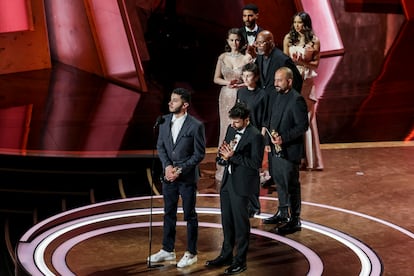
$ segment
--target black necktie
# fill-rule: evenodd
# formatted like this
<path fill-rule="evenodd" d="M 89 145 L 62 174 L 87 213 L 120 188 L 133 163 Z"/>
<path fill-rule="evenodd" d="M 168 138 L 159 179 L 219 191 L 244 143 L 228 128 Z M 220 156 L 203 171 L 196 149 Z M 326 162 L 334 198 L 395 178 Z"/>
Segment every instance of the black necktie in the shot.
<path fill-rule="evenodd" d="M 247 35 L 250 36 L 256 36 L 257 32 L 255 31 L 246 31 Z"/>

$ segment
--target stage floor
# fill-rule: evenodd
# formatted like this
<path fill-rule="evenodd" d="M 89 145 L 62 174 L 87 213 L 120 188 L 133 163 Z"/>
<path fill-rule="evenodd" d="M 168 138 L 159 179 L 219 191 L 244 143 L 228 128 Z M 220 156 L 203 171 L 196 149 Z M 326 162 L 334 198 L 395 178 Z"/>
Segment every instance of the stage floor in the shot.
<path fill-rule="evenodd" d="M 301 171 L 303 210 L 302 214 L 303 230 L 287 236 L 280 236 L 273 233 L 273 226 L 261 224 L 261 219 L 272 215 L 277 207 L 276 192 L 272 189 L 261 189 L 262 214 L 251 219 L 251 233 L 247 264 L 248 268 L 242 275 L 321 275 L 412 275 L 414 266 L 411 261 L 414 257 L 414 223 L 411 212 L 414 208 L 414 145 L 411 141 L 385 143 L 333 144 L 323 146 L 323 155 L 326 166 L 325 171 Z M 225 268 L 209 269 L 204 266 L 206 260 L 214 258 L 219 254 L 222 240 L 222 233 L 220 219 L 219 195 L 215 192 L 212 161 L 215 153 L 210 153 L 203 162 L 197 206 L 199 221 L 198 263 L 188 268 L 178 269 L 173 262 L 167 262 L 158 268 L 148 268 L 146 260 L 150 250 L 154 253 L 160 249 L 162 240 L 162 199 L 159 195 L 153 198 L 152 232 L 149 227 L 150 197 L 129 198 L 96 204 L 62 213 L 36 225 L 23 236 L 17 247 L 17 256 L 30 274 L 35 276 L 40 271 L 46 274 L 53 273 L 60 275 L 150 275 L 222 275 Z M 177 262 L 184 253 L 186 244 L 185 225 L 180 211 L 178 219 L 176 246 Z"/>

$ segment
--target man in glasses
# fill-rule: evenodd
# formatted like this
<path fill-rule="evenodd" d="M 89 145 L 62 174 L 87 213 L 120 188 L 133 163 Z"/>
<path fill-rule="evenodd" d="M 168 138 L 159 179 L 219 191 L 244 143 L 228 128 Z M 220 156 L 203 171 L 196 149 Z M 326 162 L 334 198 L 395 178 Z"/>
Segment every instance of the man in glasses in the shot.
<path fill-rule="evenodd" d="M 279 68 L 283 67 L 287 67 L 291 69 L 294 75 L 293 82 L 293 87 L 300 93 L 302 86 L 302 77 L 295 64 L 290 57 L 286 55 L 279 49 L 275 45 L 273 35 L 270 31 L 266 30 L 262 30 L 257 36 L 254 45 L 256 49 L 257 57 L 255 61 L 259 68 L 260 74 L 260 83 L 261 87 L 268 92 L 271 92 L 274 88 L 274 79 L 275 73 Z"/>

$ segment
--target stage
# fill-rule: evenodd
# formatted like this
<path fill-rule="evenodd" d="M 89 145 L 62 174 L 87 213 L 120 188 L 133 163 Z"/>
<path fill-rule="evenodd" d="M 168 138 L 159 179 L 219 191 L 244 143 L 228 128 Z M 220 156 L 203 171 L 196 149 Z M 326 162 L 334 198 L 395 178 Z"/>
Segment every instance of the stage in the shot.
<path fill-rule="evenodd" d="M 248 270 L 241 275 L 350 275 L 411 275 L 413 268 L 414 225 L 410 211 L 414 208 L 414 174 L 412 170 L 414 166 L 414 144 L 410 142 L 334 144 L 322 147 L 326 165 L 325 171 L 301 171 L 303 209 L 302 216 L 302 231 L 286 236 L 273 234 L 273 226 L 261 224 L 261 219 L 273 215 L 277 207 L 277 200 L 274 188 L 262 189 L 261 194 L 262 213 L 251 219 L 251 233 L 247 264 Z M 176 275 L 222 275 L 225 268 L 210 269 L 204 266 L 204 262 L 219 255 L 222 239 L 218 193 L 214 193 L 212 162 L 214 154 L 210 153 L 203 163 L 197 205 L 199 224 L 198 261 L 196 265 L 182 269 L 177 269 L 174 262 L 165 262 L 158 268 L 149 268 L 146 259 L 149 254 L 151 237 L 151 249 L 153 253 L 160 249 L 162 238 L 162 196 L 153 196 L 152 228 L 149 228 L 151 209 L 151 197 L 147 196 L 127 198 L 94 204 L 65 212 L 41 222 L 25 233 L 18 243 L 16 253 L 20 263 L 18 275 L 162 275 L 166 273 Z M 178 219 L 176 246 L 177 262 L 184 252 L 186 243 L 185 226 L 180 209 Z"/>

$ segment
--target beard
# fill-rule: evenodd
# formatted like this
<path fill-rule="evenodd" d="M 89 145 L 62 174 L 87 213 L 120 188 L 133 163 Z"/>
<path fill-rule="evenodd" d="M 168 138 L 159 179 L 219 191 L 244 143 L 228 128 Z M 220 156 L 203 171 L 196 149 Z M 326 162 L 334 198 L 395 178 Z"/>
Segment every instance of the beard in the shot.
<path fill-rule="evenodd" d="M 171 113 L 176 114 L 180 113 L 182 109 L 183 105 L 182 103 L 181 105 L 176 107 L 177 108 L 170 107 L 169 110 Z"/>
<path fill-rule="evenodd" d="M 257 55 L 264 55 L 265 53 L 265 51 L 261 50 L 260 51 L 257 47 L 255 51 Z"/>
<path fill-rule="evenodd" d="M 279 86 L 275 86 L 276 91 L 279 93 L 283 94 L 288 90 L 287 87 L 283 88 Z"/>
<path fill-rule="evenodd" d="M 256 22 L 254 21 L 245 21 L 244 23 L 246 27 L 250 28 L 255 26 L 256 24 Z"/>

